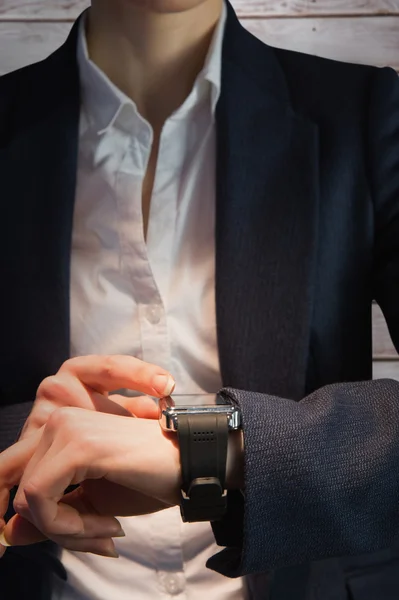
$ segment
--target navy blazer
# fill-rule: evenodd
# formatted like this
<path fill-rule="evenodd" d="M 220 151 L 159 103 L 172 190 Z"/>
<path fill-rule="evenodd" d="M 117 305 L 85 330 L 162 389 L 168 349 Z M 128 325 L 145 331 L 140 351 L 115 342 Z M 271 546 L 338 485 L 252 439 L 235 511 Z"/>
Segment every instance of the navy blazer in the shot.
<path fill-rule="evenodd" d="M 229 4 L 222 60 L 222 89 L 217 111 L 216 294 L 218 342 L 223 383 L 243 410 L 245 449 L 245 502 L 239 493 L 229 494 L 229 515 L 213 527 L 219 545 L 226 547 L 207 564 L 230 577 L 247 573 L 250 598 L 281 600 L 391 600 L 399 598 L 399 382 L 372 380 L 371 303 L 376 298 L 385 313 L 393 340 L 399 348 L 399 82 L 394 70 L 344 64 L 266 46 L 242 28 Z M 80 94 L 76 52 L 76 24 L 65 44 L 46 60 L 0 78 L 0 279 L 2 286 L 0 305 L 0 440 L 3 448 L 15 441 L 42 379 L 55 372 L 69 356 L 69 289 L 71 234 L 76 178 Z M 5 600 L 50 600 L 52 588 L 66 575 L 50 542 L 35 547 L 10 549 L 0 563 L 0 581 Z"/>

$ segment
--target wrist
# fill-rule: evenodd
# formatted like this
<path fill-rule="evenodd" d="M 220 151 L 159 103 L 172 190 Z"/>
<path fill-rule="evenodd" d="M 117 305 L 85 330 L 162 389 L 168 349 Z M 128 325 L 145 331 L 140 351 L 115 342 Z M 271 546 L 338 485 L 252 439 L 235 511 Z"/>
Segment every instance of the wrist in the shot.
<path fill-rule="evenodd" d="M 227 489 L 242 489 L 244 485 L 244 470 L 243 437 L 239 429 L 241 425 L 241 412 L 221 394 L 217 394 L 209 404 L 191 402 L 186 404 L 182 400 L 177 406 L 171 397 L 162 398 L 159 403 L 159 422 L 164 432 L 176 434 L 180 453 L 180 468 L 178 477 L 181 482 L 180 508 L 183 520 L 187 522 L 220 520 L 225 515 L 227 507 Z"/>
<path fill-rule="evenodd" d="M 164 431 L 161 431 L 161 434 L 166 443 L 164 451 L 165 451 L 165 455 L 169 456 L 172 462 L 173 467 L 174 479 L 174 493 L 173 504 L 178 505 L 180 501 L 180 491 L 182 484 L 182 476 L 180 456 L 180 449 L 178 441 L 176 435 L 172 433 Z"/>

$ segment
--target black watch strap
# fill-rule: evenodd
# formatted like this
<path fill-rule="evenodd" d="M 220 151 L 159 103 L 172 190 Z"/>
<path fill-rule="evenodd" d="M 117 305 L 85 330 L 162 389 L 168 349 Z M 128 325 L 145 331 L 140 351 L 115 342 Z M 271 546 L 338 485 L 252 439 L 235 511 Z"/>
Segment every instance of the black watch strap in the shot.
<path fill-rule="evenodd" d="M 225 414 L 207 413 L 209 414 L 183 415 L 179 416 L 177 431 L 179 441 L 182 473 L 181 512 L 183 520 L 187 522 L 212 521 L 221 519 L 226 512 L 227 498 L 225 487 L 228 436 L 228 422 Z"/>

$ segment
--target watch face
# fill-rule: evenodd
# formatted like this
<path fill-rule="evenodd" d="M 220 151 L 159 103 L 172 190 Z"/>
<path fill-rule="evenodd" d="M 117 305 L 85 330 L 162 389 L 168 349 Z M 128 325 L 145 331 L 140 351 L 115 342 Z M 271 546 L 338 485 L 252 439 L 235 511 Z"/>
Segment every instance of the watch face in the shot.
<path fill-rule="evenodd" d="M 174 394 L 170 397 L 171 405 L 178 407 L 182 407 L 184 406 L 188 407 L 203 406 L 214 406 L 223 402 L 223 399 L 216 393 L 205 393 L 203 394 L 183 394 L 185 395 Z"/>
<path fill-rule="evenodd" d="M 177 431 L 178 427 L 178 420 L 180 415 L 187 414 L 220 413 L 225 414 L 228 421 L 229 429 L 238 429 L 241 424 L 240 413 L 238 409 L 231 404 L 227 402 L 218 394 L 203 394 L 199 395 L 173 395 L 173 397 L 164 397 L 159 400 L 159 419 L 161 427 L 166 431 Z"/>

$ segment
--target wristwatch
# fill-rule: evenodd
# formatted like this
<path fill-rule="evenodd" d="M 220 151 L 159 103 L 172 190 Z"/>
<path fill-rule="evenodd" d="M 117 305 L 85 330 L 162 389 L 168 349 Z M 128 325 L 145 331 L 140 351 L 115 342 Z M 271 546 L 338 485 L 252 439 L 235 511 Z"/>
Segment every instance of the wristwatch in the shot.
<path fill-rule="evenodd" d="M 184 522 L 213 521 L 219 520 L 224 516 L 227 506 L 227 492 L 225 488 L 227 451 L 229 431 L 241 429 L 241 414 L 239 408 L 232 404 L 228 397 L 221 392 L 217 394 L 197 395 L 161 398 L 159 402 L 159 422 L 164 431 L 176 434 L 179 441 L 182 480 L 180 510 Z"/>

